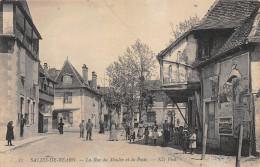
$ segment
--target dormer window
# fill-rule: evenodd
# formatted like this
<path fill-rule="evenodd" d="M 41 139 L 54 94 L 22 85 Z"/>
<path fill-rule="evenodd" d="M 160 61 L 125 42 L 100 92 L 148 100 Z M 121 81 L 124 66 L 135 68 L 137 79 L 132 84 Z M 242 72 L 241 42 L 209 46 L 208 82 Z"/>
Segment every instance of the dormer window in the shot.
<path fill-rule="evenodd" d="M 63 84 L 71 84 L 72 82 L 72 77 L 69 75 L 64 75 L 62 79 Z"/>

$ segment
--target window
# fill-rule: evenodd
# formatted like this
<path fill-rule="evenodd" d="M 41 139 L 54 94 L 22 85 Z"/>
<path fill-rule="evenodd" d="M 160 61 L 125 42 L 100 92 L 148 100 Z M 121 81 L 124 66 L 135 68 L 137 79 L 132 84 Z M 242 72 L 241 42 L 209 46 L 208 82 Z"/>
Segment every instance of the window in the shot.
<path fill-rule="evenodd" d="M 67 75 L 66 75 L 64 76 L 63 77 L 63 81 L 62 79 L 63 83 L 64 84 L 71 84 L 72 83 L 72 79 L 71 76 Z"/>
<path fill-rule="evenodd" d="M 154 122 L 156 119 L 156 113 L 154 112 L 147 112 L 147 122 Z"/>
<path fill-rule="evenodd" d="M 33 102 L 31 106 L 31 124 L 34 124 L 34 113 L 35 115 L 34 111 L 35 107 L 35 102 Z"/>
<path fill-rule="evenodd" d="M 64 103 L 72 103 L 72 93 L 71 92 L 67 92 L 66 94 L 65 92 L 64 99 Z"/>
<path fill-rule="evenodd" d="M 20 113 L 18 113 L 18 122 L 22 121 L 21 120 L 20 117 L 21 119 L 21 114 L 23 114 L 24 98 L 22 97 L 20 97 Z"/>

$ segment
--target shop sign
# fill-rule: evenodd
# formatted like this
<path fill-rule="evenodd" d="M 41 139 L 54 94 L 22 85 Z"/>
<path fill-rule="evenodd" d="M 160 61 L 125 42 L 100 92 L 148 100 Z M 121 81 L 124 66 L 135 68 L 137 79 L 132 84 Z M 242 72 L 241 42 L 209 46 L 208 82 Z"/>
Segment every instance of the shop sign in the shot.
<path fill-rule="evenodd" d="M 233 135 L 233 117 L 221 117 L 223 118 L 219 118 L 219 135 Z"/>

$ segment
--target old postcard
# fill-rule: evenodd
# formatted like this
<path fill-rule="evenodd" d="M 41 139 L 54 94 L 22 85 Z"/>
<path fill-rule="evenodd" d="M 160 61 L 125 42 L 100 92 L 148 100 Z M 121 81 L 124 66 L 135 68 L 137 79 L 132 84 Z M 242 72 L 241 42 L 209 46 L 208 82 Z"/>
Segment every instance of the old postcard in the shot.
<path fill-rule="evenodd" d="M 109 0 L 0 0 L 0 167 L 13 167 L 84 166 L 99 167 L 115 166 L 144 167 L 156 166 L 221 167 L 250 167 L 260 166 L 260 76 L 260 1 L 255 0 Z"/>

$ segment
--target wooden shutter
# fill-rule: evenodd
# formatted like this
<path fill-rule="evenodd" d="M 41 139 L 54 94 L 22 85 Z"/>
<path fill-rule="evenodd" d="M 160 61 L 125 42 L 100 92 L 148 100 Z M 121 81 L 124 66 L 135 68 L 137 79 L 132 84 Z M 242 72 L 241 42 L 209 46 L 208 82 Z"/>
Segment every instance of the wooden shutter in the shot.
<path fill-rule="evenodd" d="M 21 49 L 20 56 L 20 71 L 21 77 L 25 77 L 25 61 L 26 51 L 23 49 Z"/>

